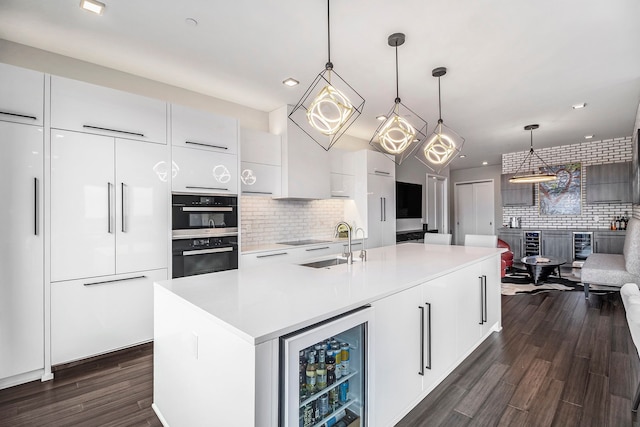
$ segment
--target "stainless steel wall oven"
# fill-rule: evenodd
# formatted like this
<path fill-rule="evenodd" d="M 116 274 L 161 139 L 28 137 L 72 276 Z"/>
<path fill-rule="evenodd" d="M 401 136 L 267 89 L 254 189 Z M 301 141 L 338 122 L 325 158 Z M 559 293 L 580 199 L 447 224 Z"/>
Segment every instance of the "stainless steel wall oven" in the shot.
<path fill-rule="evenodd" d="M 172 199 L 172 254 L 173 278 L 202 274 L 238 268 L 238 225 L 237 196 L 181 194 L 173 194 Z"/>

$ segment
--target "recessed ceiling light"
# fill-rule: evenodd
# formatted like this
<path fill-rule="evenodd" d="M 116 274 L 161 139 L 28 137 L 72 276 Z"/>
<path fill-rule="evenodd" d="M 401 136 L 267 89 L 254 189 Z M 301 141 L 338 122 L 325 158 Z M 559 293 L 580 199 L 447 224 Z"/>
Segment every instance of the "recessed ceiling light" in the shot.
<path fill-rule="evenodd" d="M 583 138 L 587 139 L 591 139 L 595 136 L 593 135 L 585 135 L 585 137 Z"/>
<path fill-rule="evenodd" d="M 299 84 L 299 81 L 296 80 L 290 77 L 290 78 L 285 79 L 282 83 L 288 86 L 291 87 L 295 86 Z"/>
<path fill-rule="evenodd" d="M 198 25 L 198 21 L 196 19 L 192 18 L 187 18 L 186 17 L 185 22 L 188 26 L 195 27 Z"/>
<path fill-rule="evenodd" d="M 458 157 L 461 158 L 466 158 L 466 155 L 464 154 L 462 154 Z"/>
<path fill-rule="evenodd" d="M 96 14 L 101 15 L 102 15 L 105 8 L 105 4 L 100 2 L 96 0 L 81 0 L 80 3 L 80 7 L 83 9 Z"/>
<path fill-rule="evenodd" d="M 575 104 L 571 107 L 574 109 L 580 109 L 585 108 L 587 104 L 585 103 L 578 103 L 580 104 Z"/>
<path fill-rule="evenodd" d="M 386 120 L 388 118 L 384 115 L 378 115 L 376 118 L 377 120 L 382 121 Z"/>
<path fill-rule="evenodd" d="M 483 165 L 488 165 L 488 162 L 487 161 L 483 161 L 482 164 Z"/>

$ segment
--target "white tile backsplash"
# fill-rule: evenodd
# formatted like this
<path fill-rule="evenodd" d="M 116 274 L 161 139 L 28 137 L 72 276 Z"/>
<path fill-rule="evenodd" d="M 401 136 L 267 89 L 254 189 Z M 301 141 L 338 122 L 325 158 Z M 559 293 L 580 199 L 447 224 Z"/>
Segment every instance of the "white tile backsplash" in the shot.
<path fill-rule="evenodd" d="M 262 245 L 286 241 L 312 238 L 321 239 L 332 239 L 335 225 L 344 218 L 344 201 L 338 199 L 316 200 L 303 200 L 273 199 L 268 197 L 240 196 L 241 224 L 241 244 L 245 246 Z"/>

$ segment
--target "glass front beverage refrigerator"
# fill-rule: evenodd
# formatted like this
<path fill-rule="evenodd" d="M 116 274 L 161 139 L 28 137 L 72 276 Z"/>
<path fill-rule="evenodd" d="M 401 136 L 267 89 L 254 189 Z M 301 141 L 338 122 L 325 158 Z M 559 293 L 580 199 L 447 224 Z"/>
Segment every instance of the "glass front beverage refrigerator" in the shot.
<path fill-rule="evenodd" d="M 373 307 L 367 306 L 285 336 L 280 338 L 280 372 L 279 425 L 286 427 L 354 427 L 373 426 L 372 413 L 372 378 L 366 374 L 373 371 L 372 343 L 373 331 Z"/>

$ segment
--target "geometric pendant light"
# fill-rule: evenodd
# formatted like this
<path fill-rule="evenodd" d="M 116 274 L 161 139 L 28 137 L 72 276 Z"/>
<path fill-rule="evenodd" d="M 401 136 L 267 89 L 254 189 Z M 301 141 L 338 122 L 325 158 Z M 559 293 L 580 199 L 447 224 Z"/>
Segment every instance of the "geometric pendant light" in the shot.
<path fill-rule="evenodd" d="M 335 72 L 331 58 L 330 35 L 330 0 L 327 0 L 327 22 L 328 58 L 324 70 L 320 72 L 302 96 L 289 115 L 289 119 L 294 123 L 324 149 L 328 151 L 362 113 L 365 101 L 363 97 Z"/>
<path fill-rule="evenodd" d="M 440 77 L 446 74 L 446 67 L 439 67 L 432 70 L 432 76 L 438 78 L 438 90 L 439 118 L 438 123 L 434 131 L 422 144 L 415 157 L 433 171 L 438 173 L 452 162 L 460 153 L 464 144 L 465 140 L 454 131 L 443 124 L 441 109 L 441 100 Z"/>
<path fill-rule="evenodd" d="M 530 141 L 530 149 L 528 154 L 518 168 L 513 177 L 509 179 L 509 183 L 536 183 L 553 181 L 557 179 L 557 175 L 551 172 L 551 167 L 535 153 L 533 147 L 533 139 L 532 135 L 534 130 L 539 128 L 539 124 L 532 124 L 524 127 L 524 129 L 530 131 L 531 136 Z M 539 167 L 538 171 L 534 170 L 531 164 L 534 156 L 538 159 L 537 166 L 544 165 L 544 169 Z M 526 162 L 527 166 L 525 170 L 522 169 Z"/>
<path fill-rule="evenodd" d="M 382 153 L 399 165 L 415 151 L 426 136 L 427 122 L 402 103 L 399 95 L 398 72 L 398 46 L 404 44 L 406 36 L 402 33 L 394 33 L 388 37 L 388 45 L 395 47 L 396 61 L 396 96 L 393 106 L 387 115 L 385 121 L 379 125 L 369 143 L 378 151 Z"/>

